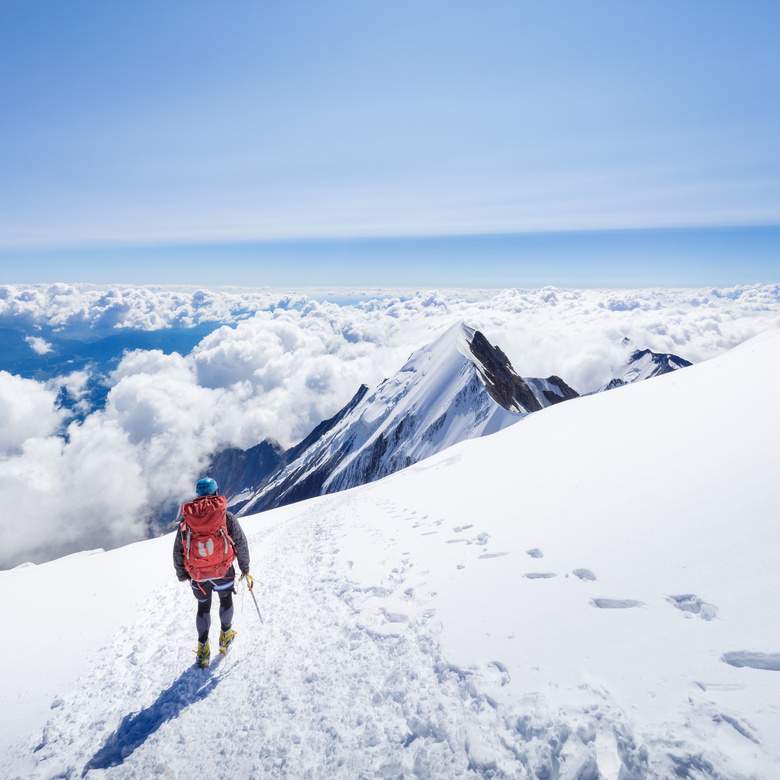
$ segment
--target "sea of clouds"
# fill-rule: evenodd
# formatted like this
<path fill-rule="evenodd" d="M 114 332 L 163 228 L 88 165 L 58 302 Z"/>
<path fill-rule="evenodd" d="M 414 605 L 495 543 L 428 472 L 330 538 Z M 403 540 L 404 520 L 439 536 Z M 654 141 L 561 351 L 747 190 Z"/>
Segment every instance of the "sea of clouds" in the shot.
<path fill-rule="evenodd" d="M 47 559 L 83 549 L 113 547 L 146 537 L 189 496 L 211 452 L 228 443 L 247 448 L 270 436 L 286 447 L 303 439 L 317 423 L 338 411 L 364 383 L 372 387 L 400 369 L 410 354 L 460 320 L 480 330 L 507 355 L 520 376 L 558 375 L 582 394 L 602 387 L 627 357 L 626 336 L 635 347 L 674 353 L 695 363 L 717 355 L 770 328 L 780 327 L 780 285 L 687 290 L 563 290 L 448 291 L 172 289 L 131 287 L 111 288 L 61 284 L 33 287 L 0 286 L 0 327 L 23 331 L 32 354 L 46 354 L 52 334 L 85 339 L 124 329 L 191 328 L 213 322 L 213 328 L 187 356 L 155 350 L 129 350 L 106 380 L 110 387 L 104 407 L 75 415 L 61 405 L 64 392 L 77 400 L 84 392 L 90 371 L 79 371 L 38 381 L 0 371 L 0 487 L 6 503 L 0 522 L 3 540 L 0 568 Z"/>

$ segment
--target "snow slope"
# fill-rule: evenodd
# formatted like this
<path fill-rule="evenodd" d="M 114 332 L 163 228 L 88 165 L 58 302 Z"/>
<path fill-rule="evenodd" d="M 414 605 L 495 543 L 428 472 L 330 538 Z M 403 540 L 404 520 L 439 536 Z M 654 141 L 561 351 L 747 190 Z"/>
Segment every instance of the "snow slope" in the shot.
<path fill-rule="evenodd" d="M 172 577 L 170 537 L 0 573 L 5 677 L 0 700 L 0 776 L 5 778 L 380 777 L 500 777 L 572 780 L 656 778 L 777 778 L 780 765 L 780 640 L 778 636 L 780 463 L 780 332 L 772 331 L 717 359 L 626 388 L 553 406 L 489 437 L 467 441 L 371 485 L 245 518 L 265 623 L 261 624 L 246 593 L 237 596 L 237 642 L 227 657 L 208 671 L 193 670 L 194 598 Z M 751 377 L 750 403 L 745 403 L 745 387 L 733 377 Z"/>
<path fill-rule="evenodd" d="M 321 423 L 306 439 L 285 454 L 275 472 L 257 475 L 244 490 L 228 497 L 229 505 L 240 509 L 241 514 L 250 514 L 375 481 L 465 440 L 491 434 L 519 421 L 522 415 L 578 396 L 561 378 L 525 379 L 517 375 L 503 352 L 489 343 L 482 333 L 459 322 L 434 341 L 413 353 L 402 369 L 369 392 L 365 385 L 336 416 Z"/>

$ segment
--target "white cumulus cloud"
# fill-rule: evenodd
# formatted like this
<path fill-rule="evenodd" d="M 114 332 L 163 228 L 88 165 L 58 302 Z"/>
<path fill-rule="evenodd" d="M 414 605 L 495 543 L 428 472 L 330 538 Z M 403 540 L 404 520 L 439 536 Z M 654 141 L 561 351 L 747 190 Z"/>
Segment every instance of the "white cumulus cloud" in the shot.
<path fill-rule="evenodd" d="M 0 457 L 10 457 L 22 447 L 26 441 L 51 435 L 57 432 L 63 422 L 65 415 L 57 406 L 58 392 L 35 380 L 21 378 L 0 370 L 0 452 Z"/>
<path fill-rule="evenodd" d="M 53 351 L 53 346 L 41 337 L 27 336 L 25 340 L 36 354 L 41 355 L 47 354 Z"/>
<path fill-rule="evenodd" d="M 221 323 L 187 355 L 144 349 L 127 352 L 110 377 L 105 407 L 61 430 L 67 419 L 57 400 L 63 391 L 82 403 L 88 375 L 81 371 L 43 383 L 0 372 L 0 401 L 6 411 L 0 423 L 1 487 L 13 505 L 0 521 L 5 542 L 2 566 L 91 547 L 109 547 L 143 537 L 161 512 L 174 516 L 178 502 L 188 498 L 212 451 L 227 443 L 247 448 L 270 436 L 287 447 L 300 441 L 317 423 L 339 411 L 363 383 L 374 386 L 401 368 L 410 354 L 461 319 L 484 332 L 489 340 L 502 348 L 522 376 L 559 376 L 581 393 L 598 389 L 627 357 L 626 337 L 634 347 L 670 352 L 694 362 L 704 361 L 770 328 L 780 327 L 780 285 L 690 290 L 572 290 L 438 291 L 407 291 L 366 299 L 360 290 L 329 292 L 318 300 L 302 291 L 287 293 L 251 290 L 211 291 L 54 285 L 40 288 L 0 287 L 0 325 L 61 330 L 64 335 L 98 329 L 185 327 L 208 322 Z M 329 295 L 358 301 L 348 306 L 326 301 Z"/>
<path fill-rule="evenodd" d="M 26 559 L 38 561 L 83 549 L 118 546 L 144 537 L 147 531 L 145 516 L 149 510 L 147 481 L 136 458 L 135 450 L 119 427 L 98 414 L 87 419 L 83 425 L 70 425 L 67 439 L 52 436 L 31 438 L 26 441 L 20 454 L 3 462 L 0 472 L 0 490 L 5 498 L 2 525 L 3 545 L 0 554 L 0 567 L 14 566 Z"/>

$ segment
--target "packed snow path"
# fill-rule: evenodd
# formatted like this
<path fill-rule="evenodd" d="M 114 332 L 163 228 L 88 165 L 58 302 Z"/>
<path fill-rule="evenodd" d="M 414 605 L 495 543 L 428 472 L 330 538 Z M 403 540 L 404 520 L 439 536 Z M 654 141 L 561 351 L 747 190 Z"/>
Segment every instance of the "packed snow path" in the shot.
<path fill-rule="evenodd" d="M 339 576 L 338 558 L 344 517 L 356 511 L 355 502 L 323 499 L 290 521 L 250 535 L 256 569 L 264 580 L 257 588 L 266 622 L 261 626 L 248 594 L 242 591 L 236 599 L 238 638 L 227 656 L 214 659 L 206 672 L 192 666 L 194 600 L 185 585 L 170 584 L 158 590 L 139 611 L 140 621 L 122 628 L 101 655 L 102 661 L 71 693 L 52 703 L 52 717 L 41 735 L 16 747 L 3 775 L 13 777 L 183 778 L 198 776 L 321 778 L 474 777 L 599 778 L 596 737 L 601 731 L 629 766 L 641 767 L 644 758 L 605 695 L 583 690 L 581 711 L 553 717 L 533 695 L 510 712 L 489 695 L 508 682 L 508 671 L 499 661 L 466 670 L 451 666 L 438 650 L 436 614 L 415 597 L 413 555 L 386 561 L 370 585 Z M 421 524 L 414 515 L 408 516 L 411 526 Z"/>
<path fill-rule="evenodd" d="M 52 717 L 42 734 L 15 748 L 4 777 L 129 778 L 211 776 L 309 778 L 490 777 L 575 779 L 664 777 L 651 768 L 646 747 L 637 743 L 626 717 L 605 690 L 582 685 L 573 699 L 569 690 L 566 709 L 552 710 L 544 691 L 526 693 L 519 701 L 501 701 L 501 690 L 511 682 L 508 669 L 499 659 L 464 669 L 451 665 L 439 650 L 437 613 L 426 604 L 436 594 L 425 591 L 428 572 L 419 571 L 411 551 L 382 559 L 370 554 L 371 577 L 364 562 L 347 560 L 343 548 L 358 529 L 382 546 L 387 542 L 381 532 L 354 521 L 367 513 L 380 524 L 399 523 L 422 538 L 438 536 L 445 521 L 420 514 L 373 490 L 374 496 L 356 494 L 311 502 L 304 511 L 271 528 L 250 533 L 255 569 L 264 581 L 256 586 L 265 620 L 261 626 L 250 597 L 243 589 L 235 601 L 238 638 L 226 658 L 216 657 L 206 672 L 192 666 L 194 600 L 185 585 L 172 581 L 155 592 L 140 609 L 137 623 L 123 627 L 100 655 L 102 662 L 68 695 L 52 702 Z M 487 535 L 472 527 L 456 527 L 435 542 L 456 560 L 472 559 L 488 566 L 502 555 L 486 552 Z M 676 751 L 680 777 L 718 777 L 716 770 L 701 757 Z M 755 742 L 749 727 L 732 718 L 734 733 Z M 543 553 L 532 549 L 529 561 Z M 674 750 L 674 739 L 663 750 Z"/>

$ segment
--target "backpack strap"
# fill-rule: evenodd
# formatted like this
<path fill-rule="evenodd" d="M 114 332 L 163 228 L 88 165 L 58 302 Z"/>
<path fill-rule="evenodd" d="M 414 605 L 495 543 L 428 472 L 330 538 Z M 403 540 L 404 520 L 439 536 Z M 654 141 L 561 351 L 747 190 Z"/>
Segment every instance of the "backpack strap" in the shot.
<path fill-rule="evenodd" d="M 228 555 L 231 547 L 231 540 L 228 533 L 227 534 L 226 528 L 220 528 L 220 532 L 224 538 L 225 546 L 225 555 Z"/>
<path fill-rule="evenodd" d="M 184 557 L 186 561 L 189 557 L 190 553 L 190 547 L 192 531 L 186 523 L 185 521 L 182 521 L 180 528 L 181 537 L 184 550 Z M 186 531 L 186 537 L 185 534 L 185 529 Z"/>

